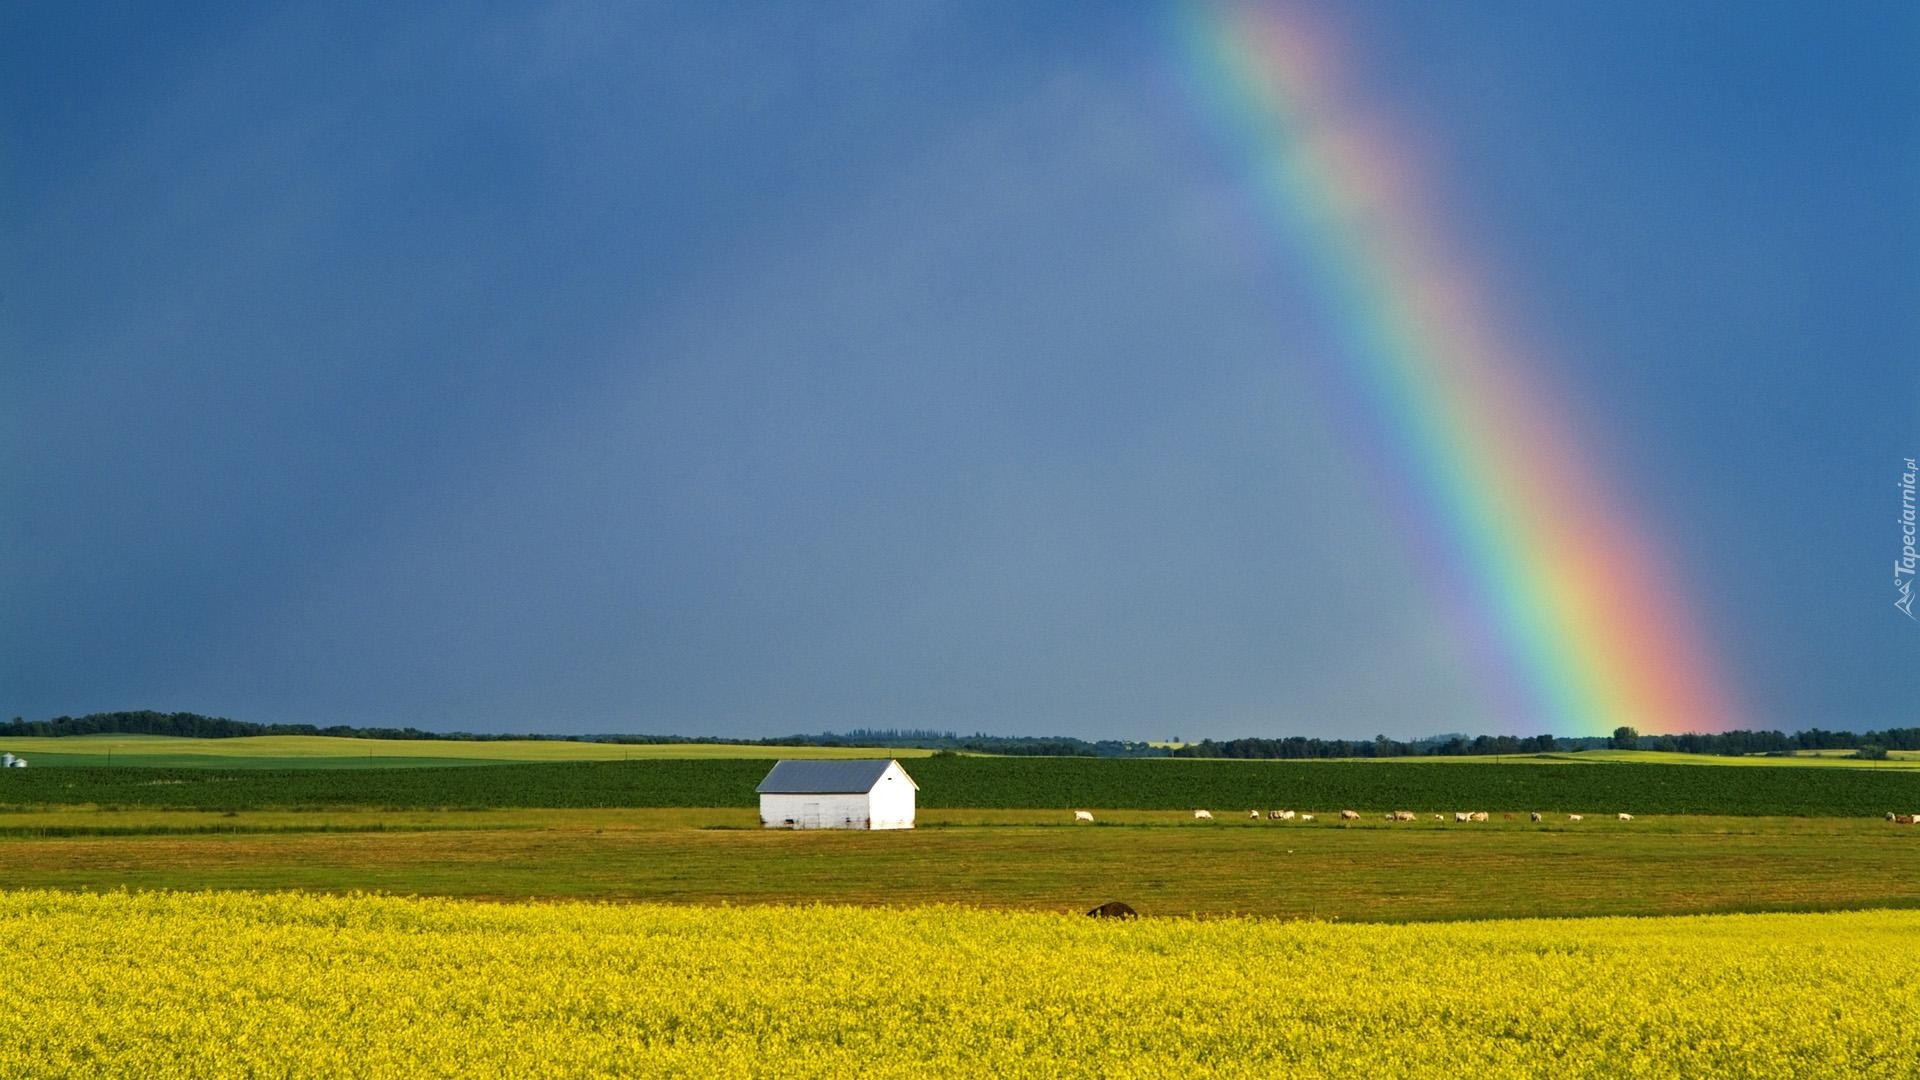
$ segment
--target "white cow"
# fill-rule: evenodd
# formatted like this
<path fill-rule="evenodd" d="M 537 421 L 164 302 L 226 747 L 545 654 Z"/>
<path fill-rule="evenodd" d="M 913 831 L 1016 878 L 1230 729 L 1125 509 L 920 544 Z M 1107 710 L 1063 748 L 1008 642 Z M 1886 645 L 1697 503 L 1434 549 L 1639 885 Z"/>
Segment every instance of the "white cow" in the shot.
<path fill-rule="evenodd" d="M 1568 816 L 1569 821 L 1574 822 L 1579 822 L 1583 820 L 1583 815 L 1579 814 L 1570 814 Z"/>
<path fill-rule="evenodd" d="M 1461 823 L 1468 822 L 1471 817 L 1470 812 L 1454 812 L 1454 819 L 1456 823 Z"/>
<path fill-rule="evenodd" d="M 1357 811 L 1349 809 L 1343 809 L 1340 813 L 1340 817 L 1344 820 L 1358 820 L 1360 815 Z"/>
<path fill-rule="evenodd" d="M 1542 821 L 1542 815 L 1538 812 L 1530 812 L 1529 816 L 1531 822 L 1538 823 Z"/>
<path fill-rule="evenodd" d="M 1311 822 L 1316 820 L 1315 815 L 1310 813 L 1304 813 L 1299 815 L 1299 820 L 1303 822 Z"/>
<path fill-rule="evenodd" d="M 1416 820 L 1416 815 L 1410 811 L 1395 811 L 1393 817 L 1395 821 L 1401 821 L 1410 822 Z"/>
<path fill-rule="evenodd" d="M 1444 822 L 1445 816 L 1439 813 L 1436 813 L 1432 815 L 1434 820 L 1437 821 Z"/>
<path fill-rule="evenodd" d="M 1470 820 L 1474 822 L 1486 822 L 1489 818 L 1488 812 L 1482 811 L 1470 813 Z"/>
<path fill-rule="evenodd" d="M 1195 820 L 1213 820 L 1213 816 L 1210 811 L 1203 809 L 1197 809 L 1192 812 Z"/>
<path fill-rule="evenodd" d="M 1618 820 L 1621 821 L 1626 822 L 1634 820 L 1633 814 L 1622 812 L 1617 815 Z"/>
<path fill-rule="evenodd" d="M 1280 820 L 1295 820 L 1297 816 L 1296 812 L 1292 810 L 1285 810 L 1277 812 Z"/>
<path fill-rule="evenodd" d="M 1256 820 L 1260 819 L 1260 812 L 1256 809 L 1249 811 L 1249 819 Z"/>
<path fill-rule="evenodd" d="M 1094 821 L 1094 817 L 1090 812 L 1082 810 L 1075 810 L 1073 819 L 1077 822 L 1086 822 L 1090 823 Z"/>

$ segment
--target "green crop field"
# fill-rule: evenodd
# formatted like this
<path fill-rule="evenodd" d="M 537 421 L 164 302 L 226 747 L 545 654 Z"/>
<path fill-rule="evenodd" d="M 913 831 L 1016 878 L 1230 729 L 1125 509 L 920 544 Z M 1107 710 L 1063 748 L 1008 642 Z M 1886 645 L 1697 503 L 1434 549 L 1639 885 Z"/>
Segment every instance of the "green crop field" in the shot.
<path fill-rule="evenodd" d="M 1878 816 L 1886 812 L 1920 813 L 1920 772 L 1787 768 L 1704 768 L 1687 765 L 1621 763 L 1587 766 L 1481 762 L 1440 767 L 1402 762 L 1320 762 L 935 756 L 908 762 L 926 808 L 1210 809 L 1242 812 L 1253 807 L 1329 811 L 1352 808 L 1372 813 L 1401 808 L 1424 812 L 1463 810 L 1778 816 Z M 221 810 L 337 806 L 424 809 L 436 808 L 747 807 L 755 805 L 754 788 L 769 766 L 767 759 L 735 758 L 472 765 L 409 769 L 32 768 L 0 772 L 0 807 L 83 805 Z"/>

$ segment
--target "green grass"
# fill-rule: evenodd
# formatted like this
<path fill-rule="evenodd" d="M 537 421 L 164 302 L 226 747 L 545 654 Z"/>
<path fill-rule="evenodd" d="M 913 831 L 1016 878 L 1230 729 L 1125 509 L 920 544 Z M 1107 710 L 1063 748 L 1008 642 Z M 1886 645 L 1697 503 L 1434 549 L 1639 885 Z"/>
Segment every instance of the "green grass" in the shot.
<path fill-rule="evenodd" d="M 675 759 L 727 759 L 925 757 L 932 751 L 849 747 L 768 747 L 726 744 L 619 744 L 534 740 L 465 741 L 453 740 L 385 740 L 311 736 L 267 736 L 208 739 L 143 735 L 93 735 L 52 738 L 0 738 L 0 750 L 28 758 L 32 768 L 84 767 L 326 769 L 406 768 L 496 764 Z"/>
<path fill-rule="evenodd" d="M 1172 811 L 1116 811 L 1089 827 L 1056 810 L 928 810 L 915 831 L 868 833 L 762 831 L 751 809 L 530 810 L 398 815 L 339 810 L 303 815 L 85 811 L 0 815 L 0 856 L 8 887 L 364 890 L 489 898 L 573 898 L 706 904 L 828 902 L 885 905 L 956 903 L 999 908 L 1078 911 L 1115 898 L 1153 914 L 1248 915 L 1375 921 L 1920 907 L 1920 829 L 1871 820 L 1687 817 L 1535 824 L 1498 819 L 1482 825 L 1282 824 L 1223 819 L 1209 826 Z M 37 817 L 47 829 L 125 829 L 132 835 L 28 833 Z M 234 832 L 185 831 L 212 825 Z"/>

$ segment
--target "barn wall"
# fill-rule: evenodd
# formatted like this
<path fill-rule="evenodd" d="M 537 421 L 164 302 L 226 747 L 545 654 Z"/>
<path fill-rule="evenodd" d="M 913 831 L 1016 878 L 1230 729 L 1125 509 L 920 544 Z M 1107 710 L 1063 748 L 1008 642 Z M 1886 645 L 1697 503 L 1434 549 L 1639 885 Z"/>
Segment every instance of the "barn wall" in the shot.
<path fill-rule="evenodd" d="M 853 828 L 864 829 L 869 827 L 869 808 L 865 793 L 847 794 L 781 794 L 768 793 L 760 795 L 762 827 L 777 828 Z"/>
<path fill-rule="evenodd" d="M 869 797 L 871 810 L 871 829 L 913 828 L 915 819 L 915 788 L 897 764 L 888 769 L 876 784 Z"/>

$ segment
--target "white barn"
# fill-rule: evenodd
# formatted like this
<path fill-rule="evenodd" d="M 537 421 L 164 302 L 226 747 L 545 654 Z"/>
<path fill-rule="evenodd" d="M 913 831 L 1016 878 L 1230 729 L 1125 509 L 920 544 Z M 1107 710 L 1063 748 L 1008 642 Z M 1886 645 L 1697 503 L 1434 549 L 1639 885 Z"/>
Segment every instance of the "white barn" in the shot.
<path fill-rule="evenodd" d="M 845 760 L 779 760 L 757 788 L 760 799 L 760 816 L 764 828 L 910 829 L 914 824 L 917 786 L 896 759 L 849 759 Z"/>

